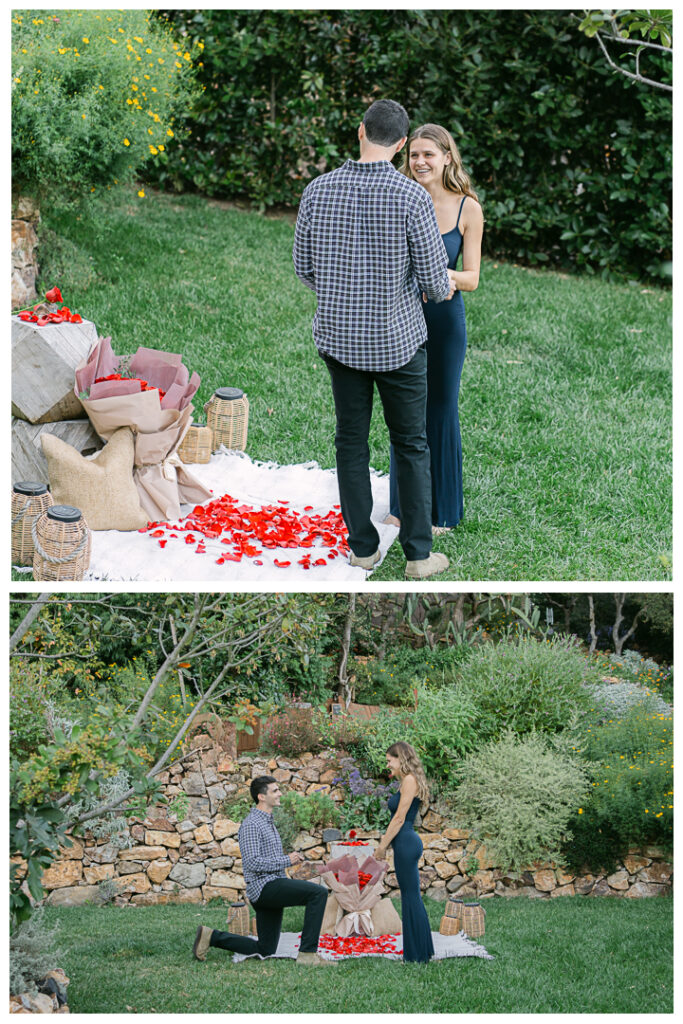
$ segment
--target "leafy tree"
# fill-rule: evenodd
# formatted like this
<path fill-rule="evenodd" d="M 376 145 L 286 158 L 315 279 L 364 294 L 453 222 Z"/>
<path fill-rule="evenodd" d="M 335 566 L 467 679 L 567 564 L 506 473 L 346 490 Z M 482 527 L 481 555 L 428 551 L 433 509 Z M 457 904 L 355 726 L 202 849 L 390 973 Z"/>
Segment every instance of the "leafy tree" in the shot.
<path fill-rule="evenodd" d="M 87 795 L 101 797 L 104 781 L 125 769 L 133 783 L 113 800 L 98 803 L 77 815 L 74 824 L 76 831 L 91 820 L 117 813 L 117 809 L 153 797 L 159 789 L 154 778 L 177 754 L 178 747 L 200 712 L 211 707 L 230 690 L 232 672 L 283 642 L 284 637 L 295 638 L 303 650 L 307 639 L 306 616 L 300 615 L 297 600 L 283 595 L 249 594 L 235 595 L 183 594 L 160 597 L 155 607 L 159 617 L 154 624 L 160 655 L 158 666 L 134 708 L 117 718 L 105 696 L 84 724 L 74 723 L 68 730 L 54 729 L 51 740 L 42 743 L 24 760 L 13 760 L 10 783 L 11 914 L 15 923 L 25 920 L 31 913 L 30 897 L 42 898 L 41 875 L 57 855 L 60 845 L 68 844 L 69 811 Z M 182 665 L 200 664 L 203 670 L 195 678 L 195 700 L 188 704 L 174 733 L 150 766 L 145 755 L 144 739 L 154 710 L 154 702 L 164 681 Z M 67 646 L 51 655 L 57 662 L 78 652 L 91 622 L 86 618 L 69 634 L 59 637 Z M 18 657 L 29 624 L 30 646 L 35 645 L 36 602 L 35 598 L 13 635 L 14 655 Z M 118 606 L 113 596 L 98 600 L 82 599 L 82 605 L 104 606 L 110 614 L 122 612 L 118 625 L 139 626 L 128 605 Z M 23 653 L 39 659 L 45 652 L 34 649 Z M 50 602 L 39 602 L 44 615 L 50 609 Z M 68 598 L 64 604 L 73 610 L 74 601 Z"/>
<path fill-rule="evenodd" d="M 672 10 L 657 10 L 642 9 L 613 11 L 605 10 L 586 11 L 579 28 L 587 37 L 596 39 L 610 67 L 615 71 L 633 81 L 669 92 L 673 91 L 672 85 L 667 82 L 647 77 L 641 73 L 640 62 L 642 54 L 672 57 Z M 610 49 L 617 49 L 616 60 L 610 54 Z M 625 66 L 625 61 L 632 63 L 633 71 Z"/>

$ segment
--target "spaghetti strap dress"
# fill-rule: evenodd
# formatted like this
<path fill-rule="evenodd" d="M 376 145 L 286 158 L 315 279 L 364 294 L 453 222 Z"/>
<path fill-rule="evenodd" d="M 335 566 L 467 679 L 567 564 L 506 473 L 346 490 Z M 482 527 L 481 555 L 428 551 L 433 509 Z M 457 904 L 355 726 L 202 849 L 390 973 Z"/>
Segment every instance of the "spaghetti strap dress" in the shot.
<path fill-rule="evenodd" d="M 458 405 L 460 382 L 467 345 L 465 314 L 462 292 L 456 291 L 452 299 L 438 303 L 428 300 L 423 306 L 427 329 L 427 436 L 431 459 L 432 525 L 454 527 L 462 520 L 464 513 L 462 478 L 462 448 Z M 455 227 L 442 236 L 449 258 L 448 267 L 454 271 L 462 249 L 463 237 L 458 226 L 466 196 L 462 198 Z M 390 513 L 401 519 L 393 451 L 390 463 Z"/>
<path fill-rule="evenodd" d="M 428 962 L 434 952 L 430 923 L 421 897 L 418 864 L 423 851 L 423 844 L 418 834 L 414 829 L 414 821 L 420 806 L 420 799 L 415 796 L 408 810 L 404 824 L 391 843 L 394 854 L 394 868 L 400 889 L 403 942 L 403 960 L 407 962 Z M 393 817 L 397 810 L 401 794 L 395 793 L 390 796 L 387 803 Z"/>

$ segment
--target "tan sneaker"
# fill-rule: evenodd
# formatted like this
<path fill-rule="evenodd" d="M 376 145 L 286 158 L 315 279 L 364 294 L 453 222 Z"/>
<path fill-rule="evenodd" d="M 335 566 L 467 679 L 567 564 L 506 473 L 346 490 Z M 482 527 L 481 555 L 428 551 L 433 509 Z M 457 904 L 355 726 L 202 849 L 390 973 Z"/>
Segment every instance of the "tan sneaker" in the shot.
<path fill-rule="evenodd" d="M 449 567 L 449 560 L 444 554 L 437 552 L 432 552 L 428 558 L 419 560 L 411 560 L 407 561 L 405 575 L 407 579 L 421 580 L 443 572 Z"/>
<path fill-rule="evenodd" d="M 296 962 L 303 965 L 327 965 L 332 963 L 335 961 L 322 958 L 317 952 L 299 952 Z"/>
<path fill-rule="evenodd" d="M 381 555 L 379 548 L 373 555 L 364 557 L 357 556 L 352 552 L 350 553 L 349 560 L 351 565 L 354 566 L 360 567 L 368 571 L 373 569 L 376 564 L 380 559 Z"/>
<path fill-rule="evenodd" d="M 210 942 L 213 930 L 209 928 L 200 925 L 197 930 L 196 936 L 193 948 L 193 955 L 197 960 L 204 961 L 206 958 L 206 954 L 210 946 Z"/>

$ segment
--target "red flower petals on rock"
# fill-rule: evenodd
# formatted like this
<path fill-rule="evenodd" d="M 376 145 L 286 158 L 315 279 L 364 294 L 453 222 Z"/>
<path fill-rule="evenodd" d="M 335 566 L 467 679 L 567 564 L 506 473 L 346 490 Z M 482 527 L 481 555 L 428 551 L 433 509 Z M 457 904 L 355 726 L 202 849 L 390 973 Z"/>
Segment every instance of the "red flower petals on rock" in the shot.
<path fill-rule="evenodd" d="M 82 317 L 77 313 L 73 313 L 65 304 L 61 309 L 50 311 L 46 310 L 44 303 L 39 303 L 31 309 L 23 310 L 16 314 L 20 320 L 34 324 L 40 328 L 51 324 L 72 323 L 82 323 Z M 45 293 L 46 302 L 55 304 L 63 301 L 59 287 L 55 286 Z"/>
<path fill-rule="evenodd" d="M 228 548 L 215 560 L 217 564 L 241 561 L 244 556 L 252 558 L 263 553 L 263 549 L 277 550 L 322 547 L 329 548 L 328 557 L 332 558 L 349 551 L 346 526 L 339 511 L 331 510 L 325 515 L 309 515 L 313 506 L 308 506 L 305 515 L 287 507 L 289 502 L 278 498 L 278 503 L 258 508 L 239 503 L 229 495 L 225 494 L 202 505 L 196 505 L 188 516 L 176 524 L 162 523 L 149 523 L 146 531 L 157 538 L 170 530 L 169 537 L 174 538 L 185 532 L 185 544 L 195 544 L 200 535 L 198 553 L 206 552 L 205 540 L 214 540 Z M 306 569 L 327 565 L 326 557 L 315 558 L 312 552 L 306 554 L 295 563 Z M 280 570 L 292 565 L 292 560 L 275 557 L 272 562 Z M 255 559 L 253 565 L 262 565 L 263 561 Z"/>

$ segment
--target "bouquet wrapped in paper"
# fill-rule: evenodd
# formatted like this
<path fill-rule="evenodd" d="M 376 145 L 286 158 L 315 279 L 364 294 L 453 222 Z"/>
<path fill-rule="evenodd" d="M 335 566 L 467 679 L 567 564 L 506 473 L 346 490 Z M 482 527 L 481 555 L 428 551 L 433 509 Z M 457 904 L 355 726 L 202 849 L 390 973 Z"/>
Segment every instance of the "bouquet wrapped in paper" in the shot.
<path fill-rule="evenodd" d="M 352 934 L 372 935 L 375 931 L 372 912 L 385 890 L 382 880 L 388 868 L 387 863 L 378 861 L 370 855 L 361 863 L 351 855 L 347 855 L 317 866 L 318 871 L 343 913 L 335 925 L 335 931 L 338 936 L 348 936 Z"/>
<path fill-rule="evenodd" d="M 75 392 L 81 401 L 96 431 L 103 440 L 108 440 L 119 427 L 128 426 L 133 432 L 135 442 L 134 477 L 143 510 L 151 522 L 175 519 L 180 516 L 180 503 L 202 503 L 212 494 L 189 473 L 177 455 L 177 450 L 192 421 L 193 406 L 191 401 L 201 382 L 196 371 L 191 377 L 180 356 L 140 346 L 132 357 L 119 357 L 112 350 L 110 336 L 98 340 L 85 361 L 76 370 Z"/>

